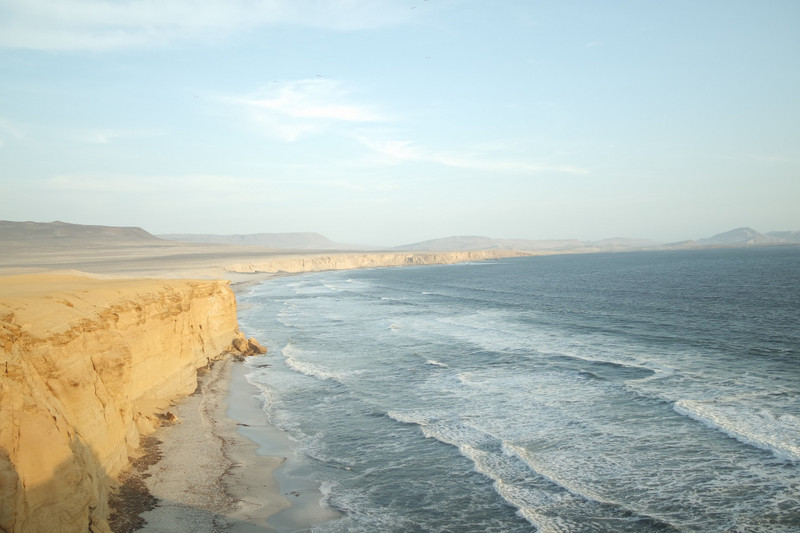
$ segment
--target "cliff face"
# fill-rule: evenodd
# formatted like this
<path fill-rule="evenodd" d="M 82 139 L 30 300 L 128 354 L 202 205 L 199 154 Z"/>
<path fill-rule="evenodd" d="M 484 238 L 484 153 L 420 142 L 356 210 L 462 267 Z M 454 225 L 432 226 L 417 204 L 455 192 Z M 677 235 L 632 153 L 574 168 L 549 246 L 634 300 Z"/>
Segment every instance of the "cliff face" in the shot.
<path fill-rule="evenodd" d="M 377 267 L 419 265 L 446 264 L 530 255 L 512 251 L 491 251 L 427 252 L 348 253 L 308 254 L 294 256 L 290 255 L 282 255 L 263 261 L 255 261 L 248 263 L 233 264 L 226 266 L 227 270 L 233 272 L 251 273 L 256 272 L 288 272 L 292 273 Z"/>
<path fill-rule="evenodd" d="M 235 297 L 225 281 L 102 280 L 75 277 L 32 275 L 0 277 L 0 532 L 109 531 L 107 497 L 112 478 L 127 465 L 129 453 L 138 446 L 140 433 L 153 431 L 156 409 L 167 407 L 170 400 L 195 391 L 198 369 L 229 349 L 234 339 L 242 338 L 237 325 Z"/>

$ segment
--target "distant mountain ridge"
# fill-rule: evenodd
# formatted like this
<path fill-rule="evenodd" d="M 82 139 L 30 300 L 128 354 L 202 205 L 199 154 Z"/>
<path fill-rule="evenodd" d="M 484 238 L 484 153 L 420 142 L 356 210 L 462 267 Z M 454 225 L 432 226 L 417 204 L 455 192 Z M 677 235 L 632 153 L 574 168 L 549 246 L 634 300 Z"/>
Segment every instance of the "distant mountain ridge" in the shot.
<path fill-rule="evenodd" d="M 160 239 L 139 227 L 122 227 L 74 224 L 57 221 L 47 223 L 26 221 L 22 222 L 1 220 L 0 225 L 0 242 L 7 243 L 16 242 L 23 240 L 31 242 L 46 241 L 78 244 L 88 242 L 100 243 L 105 242 L 160 242 Z"/>
<path fill-rule="evenodd" d="M 174 234 L 154 235 L 141 228 L 74 224 L 57 221 L 48 223 L 5 221 L 0 220 L 0 245 L 18 247 L 31 246 L 50 247 L 103 246 L 112 243 L 125 243 L 137 246 L 168 246 L 170 242 L 185 242 L 199 244 L 219 244 L 264 247 L 285 250 L 312 251 L 363 251 L 386 250 L 447 252 L 452 251 L 500 251 L 513 250 L 522 252 L 543 253 L 601 252 L 741 246 L 800 245 L 800 231 L 773 231 L 765 234 L 748 227 L 741 227 L 706 238 L 665 244 L 645 239 L 615 238 L 593 241 L 584 241 L 575 239 L 541 240 L 515 239 L 498 239 L 482 236 L 455 236 L 429 240 L 395 247 L 385 247 L 339 243 L 313 232 L 236 234 L 232 235 L 192 234 Z"/>
<path fill-rule="evenodd" d="M 514 250 L 534 252 L 602 252 L 667 249 L 688 249 L 702 247 L 772 245 L 800 244 L 800 231 L 779 231 L 763 234 L 749 227 L 742 227 L 715 235 L 708 238 L 670 243 L 661 243 L 647 239 L 613 238 L 596 241 L 583 241 L 575 239 L 551 240 L 498 239 L 481 236 L 462 236 L 435 239 L 394 247 L 401 250 L 438 251 L 467 250 Z"/>
<path fill-rule="evenodd" d="M 774 236 L 766 235 L 748 227 L 741 227 L 725 232 L 721 233 L 705 239 L 700 239 L 696 242 L 701 245 L 746 245 L 780 244 L 790 242 L 797 242 Z M 781 232 L 789 234 L 799 232 Z"/>
<path fill-rule="evenodd" d="M 403 250 L 434 251 L 469 250 L 514 250 L 536 252 L 554 251 L 614 251 L 626 249 L 651 249 L 661 246 L 657 242 L 643 239 L 613 238 L 600 241 L 583 241 L 576 239 L 544 240 L 510 239 L 497 239 L 481 236 L 456 236 L 429 240 L 395 247 L 394 249 Z"/>
<path fill-rule="evenodd" d="M 348 244 L 335 242 L 318 233 L 310 232 L 296 232 L 294 233 L 264 233 L 223 235 L 207 234 L 162 234 L 158 236 L 166 240 L 196 243 L 208 243 L 266 247 L 270 248 L 304 250 L 357 250 L 378 249 L 373 246 Z"/>
<path fill-rule="evenodd" d="M 774 231 L 770 232 L 767 232 L 766 235 L 777 238 L 782 239 L 787 242 L 800 243 L 800 231 Z"/>

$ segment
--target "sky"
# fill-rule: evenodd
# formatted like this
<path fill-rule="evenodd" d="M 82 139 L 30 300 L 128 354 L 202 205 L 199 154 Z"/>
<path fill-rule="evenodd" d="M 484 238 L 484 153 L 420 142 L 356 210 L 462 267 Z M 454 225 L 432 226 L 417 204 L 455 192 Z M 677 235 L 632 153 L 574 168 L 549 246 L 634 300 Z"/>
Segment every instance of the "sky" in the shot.
<path fill-rule="evenodd" d="M 538 239 L 632 237 L 666 242 L 705 237 L 744 225 L 766 231 L 800 229 L 800 3 L 796 0 L 606 0 L 0 0 L 0 219 L 142 227 L 153 233 L 201 233 L 318 232 L 339 242 L 393 246 L 453 235 Z"/>

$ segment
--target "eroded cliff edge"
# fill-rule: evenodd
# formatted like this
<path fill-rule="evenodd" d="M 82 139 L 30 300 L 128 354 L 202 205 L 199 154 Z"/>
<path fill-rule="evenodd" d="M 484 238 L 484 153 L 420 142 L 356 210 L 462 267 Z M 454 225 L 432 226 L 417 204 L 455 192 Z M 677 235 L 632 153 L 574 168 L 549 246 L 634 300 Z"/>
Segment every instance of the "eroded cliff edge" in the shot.
<path fill-rule="evenodd" d="M 128 464 L 128 456 L 138 447 L 140 435 L 153 431 L 156 412 L 174 399 L 193 392 L 197 385 L 197 370 L 231 349 L 234 340 L 243 338 L 238 329 L 235 298 L 226 281 L 104 280 L 71 276 L 29 275 L 0 277 L 0 532 L 108 531 L 108 495 L 115 476 Z"/>
<path fill-rule="evenodd" d="M 225 264 L 226 272 L 249 273 L 261 272 L 272 273 L 295 273 L 331 270 L 344 270 L 364 268 L 450 264 L 473 261 L 482 261 L 513 257 L 528 256 L 532 253 L 504 250 L 486 250 L 480 251 L 414 252 L 391 252 L 295 254 L 288 253 L 262 258 L 252 257 L 246 262 Z"/>

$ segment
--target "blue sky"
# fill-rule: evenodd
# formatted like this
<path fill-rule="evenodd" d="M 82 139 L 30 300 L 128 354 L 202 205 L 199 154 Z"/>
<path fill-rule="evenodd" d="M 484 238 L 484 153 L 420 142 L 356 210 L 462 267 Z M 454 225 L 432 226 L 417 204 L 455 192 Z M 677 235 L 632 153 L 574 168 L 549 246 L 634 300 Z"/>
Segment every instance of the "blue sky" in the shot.
<path fill-rule="evenodd" d="M 603 238 L 621 236 L 670 241 L 703 237 L 747 224 L 761 231 L 800 229 L 800 1 L 745 1 L 321 0 L 0 0 L 0 219 L 141 226 L 154 233 L 235 233 L 315 231 L 342 242 L 394 245 L 451 235 L 483 235 L 501 238 Z"/>

